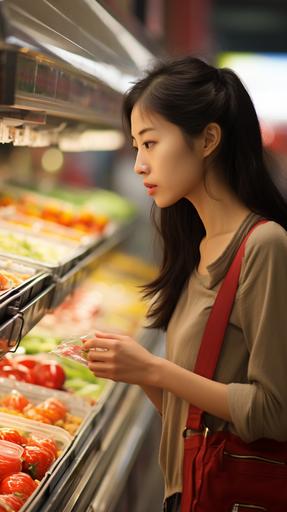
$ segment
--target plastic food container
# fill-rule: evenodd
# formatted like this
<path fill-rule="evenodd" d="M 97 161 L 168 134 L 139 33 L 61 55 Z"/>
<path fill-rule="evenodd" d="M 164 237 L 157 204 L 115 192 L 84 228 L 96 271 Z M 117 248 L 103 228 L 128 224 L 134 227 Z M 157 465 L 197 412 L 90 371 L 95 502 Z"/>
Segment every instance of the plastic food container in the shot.
<path fill-rule="evenodd" d="M 16 459 L 21 458 L 21 457 L 23 453 L 23 447 L 14 443 L 0 439 L 0 456 L 1 458 L 12 459 Z"/>
<path fill-rule="evenodd" d="M 47 288 L 52 281 L 52 277 L 51 273 L 46 271 L 36 265 L 29 265 L 11 257 L 2 256 L 0 259 L 0 281 L 3 275 L 3 287 L 10 286 L 6 289 L 0 290 L 0 321 L 4 319 L 12 316 L 19 311 L 20 308 L 26 304 L 37 295 Z"/>
<path fill-rule="evenodd" d="M 1 300 L 6 295 L 13 289 L 18 289 L 26 282 L 35 276 L 40 271 L 35 268 L 20 263 L 10 258 L 0 258 L 0 296 Z"/>
<path fill-rule="evenodd" d="M 18 431 L 27 437 L 34 434 L 40 437 L 44 436 L 50 438 L 55 441 L 56 444 L 59 451 L 63 452 L 72 444 L 73 438 L 70 434 L 61 428 L 55 426 L 43 424 L 35 421 L 13 415 L 8 414 L 0 412 L 0 428 L 9 428 L 14 429 Z M 2 443 L 8 443 L 12 445 L 14 444 L 7 441 L 0 441 Z M 14 445 L 19 448 L 23 450 L 22 446 Z"/>
<path fill-rule="evenodd" d="M 69 270 L 82 255 L 83 249 L 73 244 L 65 243 L 59 243 L 54 240 L 48 240 L 39 236 L 26 234 L 17 230 L 13 231 L 0 227 L 0 245 L 1 249 L 0 256 L 7 255 L 11 256 L 15 260 L 32 264 L 42 268 L 48 269 L 55 274 L 62 275 Z"/>
<path fill-rule="evenodd" d="M 13 209 L 2 209 L 0 211 L 0 226 L 9 229 L 23 231 L 31 235 L 43 236 L 48 239 L 53 239 L 62 242 L 68 242 L 75 245 L 88 245 L 96 239 L 100 235 L 89 235 L 68 227 L 61 226 L 61 225 L 38 218 L 34 218 L 23 214 L 18 213 Z"/>
<path fill-rule="evenodd" d="M 10 393 L 14 389 L 18 390 L 22 394 L 31 402 L 36 405 L 52 396 L 55 397 L 63 403 L 68 409 L 71 414 L 79 417 L 84 420 L 92 410 L 92 406 L 87 402 L 79 397 L 69 394 L 68 392 L 51 389 L 24 382 L 1 377 L 0 380 L 0 396 Z"/>

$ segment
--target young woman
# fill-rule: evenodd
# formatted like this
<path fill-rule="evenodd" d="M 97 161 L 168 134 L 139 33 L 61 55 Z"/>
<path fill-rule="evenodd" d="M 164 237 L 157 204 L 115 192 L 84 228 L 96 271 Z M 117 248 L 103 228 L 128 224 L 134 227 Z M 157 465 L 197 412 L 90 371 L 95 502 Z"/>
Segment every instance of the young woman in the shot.
<path fill-rule="evenodd" d="M 206 411 L 206 425 L 213 430 L 229 430 L 247 442 L 262 438 L 287 441 L 287 391 L 286 384 L 287 346 L 286 342 L 287 318 L 285 309 L 287 284 L 287 205 L 272 181 L 266 168 L 259 125 L 252 101 L 238 77 L 230 69 L 218 69 L 196 58 L 188 57 L 161 64 L 133 86 L 126 96 L 124 104 L 124 115 L 131 132 L 132 143 L 136 153 L 135 170 L 160 212 L 159 230 L 163 243 L 163 259 L 158 277 L 145 287 L 146 295 L 153 298 L 149 313 L 150 325 L 167 331 L 166 344 L 166 359 L 156 357 L 130 337 L 100 332 L 84 346 L 89 350 L 89 368 L 98 376 L 141 386 L 162 416 L 162 432 L 160 459 L 165 478 L 165 511 L 179 510 L 182 488 L 183 432 L 190 403 Z M 220 285 L 244 236 L 261 217 L 270 221 L 255 227 L 247 242 L 236 299 L 228 325 L 214 380 L 208 380 L 192 372 L 205 326 Z"/>

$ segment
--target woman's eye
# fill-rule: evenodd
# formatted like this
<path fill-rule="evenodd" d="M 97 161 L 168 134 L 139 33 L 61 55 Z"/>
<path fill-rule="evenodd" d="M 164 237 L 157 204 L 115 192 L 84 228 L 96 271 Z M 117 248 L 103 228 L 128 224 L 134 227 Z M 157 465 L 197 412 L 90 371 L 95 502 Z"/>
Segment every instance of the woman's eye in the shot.
<path fill-rule="evenodd" d="M 143 143 L 143 145 L 146 149 L 150 149 L 154 143 L 153 141 L 147 141 Z"/>
<path fill-rule="evenodd" d="M 133 151 L 138 151 L 138 147 L 134 146 L 132 146 Z"/>

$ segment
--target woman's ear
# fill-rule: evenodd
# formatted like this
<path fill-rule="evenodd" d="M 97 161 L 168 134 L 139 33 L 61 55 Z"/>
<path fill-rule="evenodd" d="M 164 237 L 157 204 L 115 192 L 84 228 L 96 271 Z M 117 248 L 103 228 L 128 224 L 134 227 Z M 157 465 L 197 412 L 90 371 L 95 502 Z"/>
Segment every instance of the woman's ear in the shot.
<path fill-rule="evenodd" d="M 220 144 L 222 134 L 221 129 L 221 127 L 216 123 L 209 123 L 205 128 L 203 134 L 203 144 L 204 142 L 203 151 L 203 156 L 206 157 L 212 154 Z"/>

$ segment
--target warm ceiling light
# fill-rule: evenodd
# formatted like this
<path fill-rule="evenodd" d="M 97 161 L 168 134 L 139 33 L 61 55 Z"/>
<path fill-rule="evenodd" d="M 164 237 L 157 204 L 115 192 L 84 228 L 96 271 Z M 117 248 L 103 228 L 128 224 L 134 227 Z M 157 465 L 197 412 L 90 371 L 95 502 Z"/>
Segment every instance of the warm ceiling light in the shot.
<path fill-rule="evenodd" d="M 49 148 L 43 153 L 41 161 L 42 167 L 45 171 L 52 173 L 59 171 L 63 164 L 64 160 L 64 158 L 62 153 L 59 149 L 55 148 Z"/>
<path fill-rule="evenodd" d="M 120 131 L 114 130 L 87 130 L 82 133 L 72 133 L 68 135 L 63 134 L 59 139 L 59 148 L 63 151 L 67 152 L 80 151 L 111 151 L 116 150 L 122 147 L 124 143 L 124 136 Z"/>

